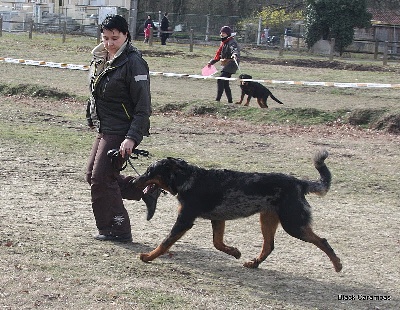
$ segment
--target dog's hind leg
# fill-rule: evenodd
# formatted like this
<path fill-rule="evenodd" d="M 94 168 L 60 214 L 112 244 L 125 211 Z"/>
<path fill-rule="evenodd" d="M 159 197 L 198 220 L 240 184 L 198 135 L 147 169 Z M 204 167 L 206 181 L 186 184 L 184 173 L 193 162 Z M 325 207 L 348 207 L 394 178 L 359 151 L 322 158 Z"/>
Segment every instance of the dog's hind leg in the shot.
<path fill-rule="evenodd" d="M 213 243 L 215 247 L 215 248 L 236 258 L 238 260 L 241 256 L 241 252 L 236 248 L 225 245 L 223 241 L 224 234 L 225 228 L 225 221 L 219 220 L 212 220 L 211 223 L 212 223 L 213 235 Z"/>
<path fill-rule="evenodd" d="M 307 242 L 313 243 L 315 245 L 327 254 L 334 266 L 336 272 L 340 272 L 342 269 L 342 265 L 339 258 L 336 255 L 334 251 L 326 239 L 322 238 L 321 238 L 315 234 L 310 226 L 308 226 L 303 229 L 303 235 L 301 239 Z"/>
<path fill-rule="evenodd" d="M 262 98 L 257 98 L 257 101 L 261 109 L 262 108 L 268 108 L 268 105 L 266 104 L 266 100 L 265 100 Z"/>
<path fill-rule="evenodd" d="M 303 241 L 312 243 L 325 252 L 332 262 L 336 271 L 338 272 L 342 269 L 342 265 L 339 258 L 336 255 L 334 251 L 329 244 L 326 239 L 321 238 L 314 233 L 311 227 L 311 208 L 308 203 L 305 199 L 302 200 L 304 201 L 290 204 L 285 208 L 281 208 L 279 213 L 281 224 L 284 230 L 290 235 L 298 239 Z"/>
<path fill-rule="evenodd" d="M 276 231 L 280 221 L 278 216 L 275 211 L 269 211 L 260 213 L 260 220 L 261 230 L 263 237 L 263 244 L 261 252 L 258 257 L 248 262 L 244 263 L 244 266 L 250 268 L 257 268 L 261 262 L 263 262 L 269 255 L 273 251 L 274 247 L 274 239 Z"/>

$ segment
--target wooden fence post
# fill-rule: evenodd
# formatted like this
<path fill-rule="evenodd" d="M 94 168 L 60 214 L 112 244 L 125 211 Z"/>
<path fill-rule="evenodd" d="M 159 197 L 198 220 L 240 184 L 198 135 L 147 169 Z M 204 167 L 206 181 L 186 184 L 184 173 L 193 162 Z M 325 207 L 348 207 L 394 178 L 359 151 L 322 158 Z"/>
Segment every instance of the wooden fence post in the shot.
<path fill-rule="evenodd" d="M 388 61 L 388 41 L 385 41 L 384 44 L 384 48 L 383 61 L 383 65 L 387 65 Z"/>
<path fill-rule="evenodd" d="M 153 36 L 154 30 L 151 26 L 150 28 L 150 34 L 148 42 L 149 46 L 153 46 Z"/>
<path fill-rule="evenodd" d="M 28 35 L 29 39 L 32 39 L 34 25 L 34 21 L 32 20 L 31 19 L 29 29 L 29 33 Z"/>
<path fill-rule="evenodd" d="M 284 44 L 284 35 L 281 35 L 280 38 L 279 52 L 279 56 L 283 56 Z"/>
<path fill-rule="evenodd" d="M 208 42 L 209 40 L 209 35 L 210 19 L 210 14 L 207 14 L 206 19 L 206 30 L 205 41 Z"/>
<path fill-rule="evenodd" d="M 248 25 L 246 25 L 244 36 L 244 43 L 247 44 L 248 38 Z"/>
<path fill-rule="evenodd" d="M 63 24 L 63 28 L 62 33 L 63 33 L 62 38 L 62 43 L 65 43 L 66 39 L 66 23 L 64 20 Z"/>
<path fill-rule="evenodd" d="M 193 40 L 194 42 L 193 35 L 193 31 L 194 33 L 193 29 L 190 29 L 190 44 L 189 51 L 192 52 L 193 52 L 193 47 L 194 43 Z"/>
<path fill-rule="evenodd" d="M 101 38 L 101 25 L 98 25 L 97 30 L 97 44 L 100 44 Z"/>
<path fill-rule="evenodd" d="M 374 55 L 374 59 L 377 60 L 379 51 L 379 42 L 376 38 L 375 42 Z"/>
<path fill-rule="evenodd" d="M 331 38 L 330 46 L 330 50 L 329 59 L 331 61 L 333 61 L 334 54 L 335 42 L 335 38 Z"/>

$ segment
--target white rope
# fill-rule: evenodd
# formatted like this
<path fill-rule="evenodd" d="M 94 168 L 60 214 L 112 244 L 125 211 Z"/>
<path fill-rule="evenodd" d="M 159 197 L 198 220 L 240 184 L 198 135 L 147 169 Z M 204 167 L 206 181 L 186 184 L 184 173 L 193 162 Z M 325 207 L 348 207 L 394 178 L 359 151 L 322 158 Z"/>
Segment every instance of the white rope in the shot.
<path fill-rule="evenodd" d="M 365 83 L 351 83 L 329 82 L 298 81 L 277 80 L 247 79 L 242 79 L 242 81 L 252 81 L 261 83 L 272 84 L 301 85 L 299 86 L 320 86 L 344 88 L 400 88 L 400 84 Z M 35 66 L 57 68 L 64 69 L 88 71 L 90 66 L 86 65 L 82 65 L 41 61 L 9 58 L 0 57 L 0 62 L 3 62 L 17 64 L 22 64 Z M 194 74 L 190 74 L 166 72 L 158 72 L 150 71 L 150 75 L 182 78 L 182 77 L 198 79 L 220 79 L 233 81 L 241 79 L 235 78 L 230 78 L 210 76 L 205 76 Z"/>

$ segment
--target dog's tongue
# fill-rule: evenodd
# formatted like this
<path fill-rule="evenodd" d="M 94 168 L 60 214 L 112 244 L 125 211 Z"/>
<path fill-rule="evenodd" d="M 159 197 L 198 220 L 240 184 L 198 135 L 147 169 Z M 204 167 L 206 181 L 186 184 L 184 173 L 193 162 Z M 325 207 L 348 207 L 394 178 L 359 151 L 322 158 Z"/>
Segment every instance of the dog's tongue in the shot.
<path fill-rule="evenodd" d="M 145 194 L 152 190 L 155 185 L 153 184 L 151 184 L 147 186 L 146 187 L 143 191 L 144 195 Z"/>

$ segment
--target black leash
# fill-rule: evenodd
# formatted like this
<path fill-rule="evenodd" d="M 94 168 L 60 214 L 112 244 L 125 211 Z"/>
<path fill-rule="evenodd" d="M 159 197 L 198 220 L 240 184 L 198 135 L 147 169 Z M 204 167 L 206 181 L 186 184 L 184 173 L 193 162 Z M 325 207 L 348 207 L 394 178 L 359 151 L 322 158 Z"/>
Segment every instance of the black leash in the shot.
<path fill-rule="evenodd" d="M 131 155 L 125 156 L 125 158 L 122 158 L 121 153 L 120 155 L 119 149 L 112 149 L 107 152 L 107 156 L 110 158 L 114 169 L 120 171 L 124 170 L 127 166 L 128 162 L 130 166 L 138 175 L 140 175 L 137 170 L 134 166 L 131 161 L 131 159 L 137 159 L 140 157 L 138 156 L 148 157 L 150 154 L 147 150 L 135 149 L 132 151 Z"/>
<path fill-rule="evenodd" d="M 126 163 L 129 163 L 130 167 L 136 172 L 139 177 L 140 175 L 139 173 L 133 165 L 131 161 L 131 159 L 138 159 L 140 155 L 141 156 L 147 157 L 149 156 L 149 152 L 145 150 L 137 150 L 135 148 L 130 156 L 129 155 L 125 162 L 125 166 L 124 169 L 125 169 L 127 165 Z M 133 154 L 135 155 L 132 155 Z"/>
<path fill-rule="evenodd" d="M 107 156 L 110 158 L 114 169 L 120 171 L 124 170 L 129 162 L 130 167 L 136 172 L 139 177 L 140 175 L 139 173 L 134 166 L 131 161 L 131 159 L 138 159 L 140 155 L 141 156 L 145 157 L 149 157 L 150 153 L 148 151 L 139 149 L 134 149 L 130 155 L 123 158 L 122 157 L 119 151 L 119 149 L 112 149 L 107 152 Z M 160 189 L 163 194 L 166 195 L 167 193 L 164 189 Z M 121 165 L 122 162 L 122 167 Z"/>

